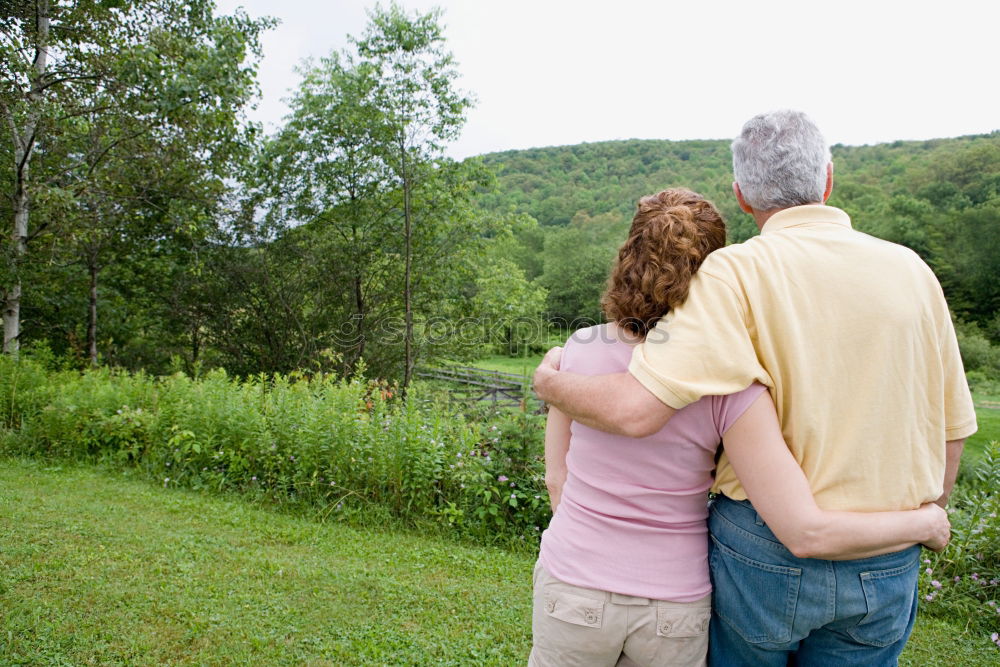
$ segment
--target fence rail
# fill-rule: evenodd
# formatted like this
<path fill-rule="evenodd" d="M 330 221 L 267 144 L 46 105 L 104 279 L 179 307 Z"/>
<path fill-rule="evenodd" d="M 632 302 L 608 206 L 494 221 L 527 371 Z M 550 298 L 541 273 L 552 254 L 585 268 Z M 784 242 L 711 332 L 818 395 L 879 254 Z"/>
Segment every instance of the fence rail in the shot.
<path fill-rule="evenodd" d="M 416 373 L 418 377 L 461 385 L 462 389 L 457 389 L 453 393 L 466 393 L 465 399 L 475 401 L 489 401 L 495 404 L 520 404 L 527 396 L 534 396 L 530 386 L 531 380 L 528 376 L 467 366 L 447 366 L 435 368 L 418 368 Z"/>

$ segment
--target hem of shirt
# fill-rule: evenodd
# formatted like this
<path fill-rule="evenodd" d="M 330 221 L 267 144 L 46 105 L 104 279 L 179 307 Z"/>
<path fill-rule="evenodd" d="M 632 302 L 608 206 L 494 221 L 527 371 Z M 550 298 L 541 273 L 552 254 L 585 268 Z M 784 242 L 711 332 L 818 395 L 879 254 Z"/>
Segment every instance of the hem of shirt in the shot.
<path fill-rule="evenodd" d="M 589 581 L 577 579 L 571 576 L 567 577 L 555 571 L 542 551 L 539 555 L 539 562 L 550 575 L 563 583 L 604 593 L 625 595 L 633 597 L 641 597 L 656 601 L 687 603 L 700 601 L 712 593 L 712 586 L 710 580 L 702 592 L 696 593 L 676 593 L 669 597 L 659 597 L 655 594 L 650 596 L 647 592 L 627 592 L 617 590 L 613 591 Z"/>
<path fill-rule="evenodd" d="M 628 372 L 658 399 L 662 402 L 675 410 L 680 410 L 695 401 L 686 401 L 668 387 L 652 372 L 645 366 L 645 362 L 638 360 L 633 356 L 628 367 Z"/>
<path fill-rule="evenodd" d="M 964 439 L 978 432 L 978 420 L 974 417 L 958 425 L 945 428 L 946 441 Z"/>

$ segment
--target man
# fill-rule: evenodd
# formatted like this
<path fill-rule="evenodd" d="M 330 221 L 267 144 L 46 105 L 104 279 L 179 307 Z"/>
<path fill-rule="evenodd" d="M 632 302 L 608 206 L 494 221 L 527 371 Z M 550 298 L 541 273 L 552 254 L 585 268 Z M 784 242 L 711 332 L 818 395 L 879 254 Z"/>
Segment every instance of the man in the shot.
<path fill-rule="evenodd" d="M 786 442 L 803 469 L 821 508 L 864 511 L 911 509 L 931 500 L 944 504 L 953 486 L 965 438 L 976 431 L 975 416 L 948 309 L 939 285 L 929 268 L 910 250 L 854 231 L 845 212 L 824 205 L 833 187 L 829 148 L 814 125 L 802 112 L 780 111 L 753 117 L 733 143 L 734 191 L 742 209 L 754 217 L 762 235 L 712 253 L 700 268 L 684 305 L 664 317 L 636 350 L 627 374 L 588 377 L 558 371 L 559 347 L 549 352 L 535 373 L 535 387 L 540 397 L 584 424 L 640 438 L 659 430 L 675 411 L 704 396 L 739 392 L 754 381 L 767 385 L 774 399 Z M 782 546 L 755 513 L 723 453 L 719 462 L 710 522 L 712 571 L 715 588 L 709 659 L 713 665 L 785 666 L 791 658 L 799 664 L 895 665 L 915 621 L 919 547 L 863 560 L 825 561 L 797 558 Z"/>

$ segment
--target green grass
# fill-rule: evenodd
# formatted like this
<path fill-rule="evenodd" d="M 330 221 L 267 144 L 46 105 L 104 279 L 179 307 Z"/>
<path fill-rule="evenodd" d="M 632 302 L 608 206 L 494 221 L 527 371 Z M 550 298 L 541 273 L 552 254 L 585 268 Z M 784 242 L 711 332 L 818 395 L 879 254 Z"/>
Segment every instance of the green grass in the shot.
<path fill-rule="evenodd" d="M 1000 397 L 975 393 L 973 396 L 975 404 L 979 430 L 966 441 L 966 451 L 977 457 L 981 454 L 986 444 L 991 441 L 1000 441 Z"/>
<path fill-rule="evenodd" d="M 51 467 L 24 460 L 5 460 L 0 468 L 0 665 L 310 664 L 315 665 L 510 665 L 522 663 L 529 649 L 531 556 L 394 532 L 359 530 L 256 509 L 244 501 L 160 488 L 122 475 L 81 467 Z"/>
<path fill-rule="evenodd" d="M 480 359 L 472 363 L 473 366 L 484 369 L 524 375 L 530 377 L 542 359 L 542 355 L 538 355 L 529 357 L 511 357 L 499 355 Z"/>
<path fill-rule="evenodd" d="M 530 645 L 530 578 L 533 556 L 494 549 L 463 546 L 449 540 L 380 529 L 362 530 L 255 508 L 246 501 L 154 486 L 119 472 L 17 459 L 0 459 L 0 665 L 227 665 L 231 664 L 380 665 L 524 665 Z M 920 618 L 901 665 L 996 665 L 997 650 L 985 638 L 966 634 L 962 623 Z"/>

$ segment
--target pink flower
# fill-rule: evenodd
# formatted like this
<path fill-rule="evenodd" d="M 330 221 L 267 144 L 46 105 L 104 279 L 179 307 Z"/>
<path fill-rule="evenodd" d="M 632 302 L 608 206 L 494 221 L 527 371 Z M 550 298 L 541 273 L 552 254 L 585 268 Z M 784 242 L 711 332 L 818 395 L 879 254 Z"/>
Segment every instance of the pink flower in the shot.
<path fill-rule="evenodd" d="M 509 478 L 508 477 L 504 475 L 501 475 L 497 478 L 499 482 L 507 482 Z"/>
<path fill-rule="evenodd" d="M 925 600 L 929 602 L 933 600 L 935 596 L 934 595 L 933 593 L 925 596 Z"/>
<path fill-rule="evenodd" d="M 937 580 L 932 580 L 930 585 L 936 589 L 940 589 L 943 585 Z"/>

